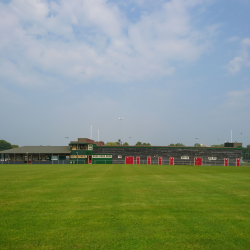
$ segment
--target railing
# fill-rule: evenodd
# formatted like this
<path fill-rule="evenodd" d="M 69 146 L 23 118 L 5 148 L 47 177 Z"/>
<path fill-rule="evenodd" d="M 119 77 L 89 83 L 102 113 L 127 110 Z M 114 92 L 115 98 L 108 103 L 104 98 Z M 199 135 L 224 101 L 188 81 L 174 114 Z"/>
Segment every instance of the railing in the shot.
<path fill-rule="evenodd" d="M 70 164 L 70 161 L 68 160 L 61 160 L 57 161 L 59 160 L 47 161 L 18 161 L 10 160 L 6 159 L 8 160 L 2 161 L 4 160 L 0 161 L 0 164 Z"/>
<path fill-rule="evenodd" d="M 212 160 L 214 161 L 209 160 L 205 161 L 203 159 L 202 164 L 202 166 L 224 166 L 224 160 Z M 194 161 L 182 160 L 176 160 L 175 158 L 173 166 L 174 165 L 190 165 L 194 166 L 195 165 Z M 125 160 L 113 160 L 113 164 L 126 164 Z M 159 165 L 158 158 L 157 160 L 153 160 L 151 157 L 151 164 L 148 165 Z M 229 160 L 229 166 L 236 166 L 236 158 L 234 162 Z M 166 161 L 162 161 L 162 164 L 160 165 L 170 165 L 170 161 L 168 160 Z M 140 160 L 140 164 L 144 164 L 147 165 L 148 163 L 148 161 L 146 160 Z M 136 160 L 134 160 L 134 164 L 136 164 Z"/>
<path fill-rule="evenodd" d="M 77 161 L 64 160 L 42 161 L 16 161 L 5 159 L 7 160 L 0 159 L 0 164 L 55 164 L 53 165 L 60 164 L 77 164 Z M 202 160 L 202 166 L 224 166 L 224 160 L 211 161 L 206 161 Z M 174 164 L 172 165 L 194 165 L 194 161 L 180 160 L 174 160 Z M 94 162 L 94 160 L 92 164 L 111 164 L 110 159 L 109 160 L 105 160 L 103 159 L 102 161 Z M 125 160 L 123 159 L 121 160 L 114 160 L 113 159 L 112 164 L 126 164 Z M 151 160 L 151 164 L 149 165 L 159 165 L 158 160 L 159 159 L 155 160 Z M 231 160 L 231 162 L 229 159 L 229 166 L 236 166 L 236 158 L 235 161 Z M 162 165 L 170 165 L 170 161 L 168 160 L 166 161 L 162 161 Z M 147 165 L 148 161 L 146 160 L 140 160 L 140 164 L 144 164 Z M 82 162 L 78 162 L 78 164 L 86 164 L 88 163 Z M 249 164 L 246 164 L 242 163 L 242 166 L 246 166 Z M 134 164 L 136 164 L 136 160 L 134 160 Z"/>

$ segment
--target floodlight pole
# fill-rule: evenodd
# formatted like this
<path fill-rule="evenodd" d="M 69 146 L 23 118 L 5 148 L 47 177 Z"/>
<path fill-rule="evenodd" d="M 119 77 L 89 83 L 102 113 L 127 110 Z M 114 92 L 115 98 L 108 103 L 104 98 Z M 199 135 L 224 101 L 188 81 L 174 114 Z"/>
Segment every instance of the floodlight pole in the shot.
<path fill-rule="evenodd" d="M 119 118 L 120 122 L 120 147 L 122 143 L 121 134 L 121 122 L 123 119 L 124 118 Z"/>
<path fill-rule="evenodd" d="M 199 137 L 194 138 L 198 140 L 199 140 Z M 197 141 L 197 143 L 198 143 L 198 142 Z"/>

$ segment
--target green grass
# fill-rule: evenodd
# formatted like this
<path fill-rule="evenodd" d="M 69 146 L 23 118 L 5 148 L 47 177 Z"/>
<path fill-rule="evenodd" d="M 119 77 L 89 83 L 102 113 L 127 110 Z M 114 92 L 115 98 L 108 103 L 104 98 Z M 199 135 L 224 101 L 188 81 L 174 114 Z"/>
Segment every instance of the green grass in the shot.
<path fill-rule="evenodd" d="M 0 249 L 97 249 L 234 249 L 250 249 L 250 167 L 219 167 L 134 165 L 0 165 Z"/>

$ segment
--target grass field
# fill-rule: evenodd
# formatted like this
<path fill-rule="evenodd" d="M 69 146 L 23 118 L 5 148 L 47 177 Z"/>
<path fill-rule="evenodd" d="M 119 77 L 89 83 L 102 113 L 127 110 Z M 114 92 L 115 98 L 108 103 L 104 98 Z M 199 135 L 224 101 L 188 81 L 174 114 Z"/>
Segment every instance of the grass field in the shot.
<path fill-rule="evenodd" d="M 121 165 L 0 165 L 0 249 L 97 249 L 234 249 L 250 249 L 250 167 L 220 167 Z"/>

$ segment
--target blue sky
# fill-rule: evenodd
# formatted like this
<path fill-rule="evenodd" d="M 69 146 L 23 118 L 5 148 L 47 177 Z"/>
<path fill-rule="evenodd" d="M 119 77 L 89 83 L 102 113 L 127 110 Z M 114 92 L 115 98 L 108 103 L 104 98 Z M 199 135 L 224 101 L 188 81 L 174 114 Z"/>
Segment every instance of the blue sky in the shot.
<path fill-rule="evenodd" d="M 213 0 L 129 0 L 125 1 L 89 0 L 9 0 L 0 0 L 0 77 L 1 139 L 20 145 L 66 145 L 71 140 L 76 140 L 80 137 L 90 137 L 90 127 L 93 127 L 92 139 L 96 140 L 100 129 L 100 139 L 105 142 L 118 140 L 121 132 L 122 141 L 132 145 L 139 141 L 148 142 L 154 145 L 167 145 L 178 142 L 192 146 L 196 142 L 207 145 L 220 144 L 231 139 L 231 129 L 233 133 L 233 141 L 243 142 L 244 147 L 250 143 L 250 14 L 250 0 L 229 0 L 225 1 Z"/>

